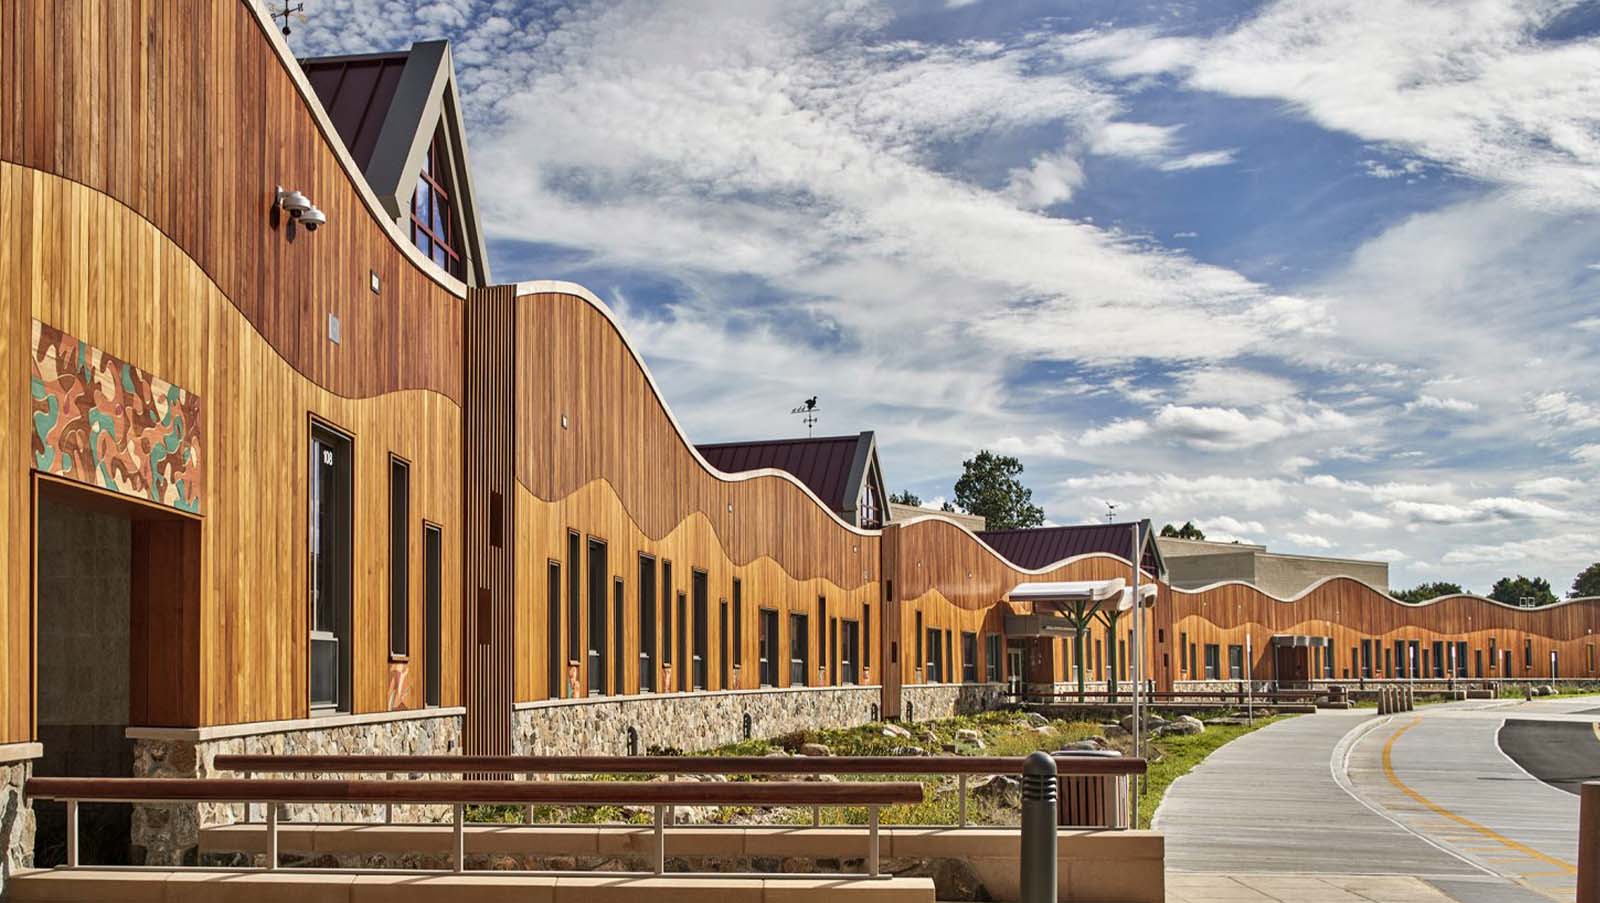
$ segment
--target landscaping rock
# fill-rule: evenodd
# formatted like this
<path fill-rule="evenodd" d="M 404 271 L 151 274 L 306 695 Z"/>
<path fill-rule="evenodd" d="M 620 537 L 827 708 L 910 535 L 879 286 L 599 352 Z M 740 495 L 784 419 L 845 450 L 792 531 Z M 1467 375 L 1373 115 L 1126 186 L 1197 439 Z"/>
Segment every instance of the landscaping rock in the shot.
<path fill-rule="evenodd" d="M 955 734 L 957 742 L 981 743 L 983 738 L 981 733 L 974 729 L 958 729 Z"/>
<path fill-rule="evenodd" d="M 786 758 L 791 756 L 787 751 L 779 749 L 780 750 L 774 750 L 765 754 L 765 757 L 779 757 Z"/>
<path fill-rule="evenodd" d="M 1175 735 L 1193 735 L 1201 733 L 1206 729 L 1204 723 L 1192 716 L 1185 715 L 1179 717 L 1170 723 L 1166 723 L 1152 730 L 1151 737 Z"/>
<path fill-rule="evenodd" d="M 1049 719 L 1037 712 L 1027 712 L 1025 718 L 1036 726 L 1049 725 Z"/>
<path fill-rule="evenodd" d="M 882 726 L 882 736 L 887 738 L 910 739 L 912 735 L 908 730 L 896 724 L 889 723 Z"/>
<path fill-rule="evenodd" d="M 1067 752 L 1086 751 L 1095 751 L 1104 748 L 1102 744 L 1097 744 L 1091 740 L 1083 740 L 1066 744 L 1061 751 Z"/>
<path fill-rule="evenodd" d="M 799 749 L 799 754 L 805 756 L 827 757 L 833 755 L 832 750 L 824 744 L 812 742 L 808 742 L 801 745 Z"/>
<path fill-rule="evenodd" d="M 926 750 L 921 747 L 915 746 L 899 746 L 890 751 L 892 756 L 923 756 L 927 755 Z"/>
<path fill-rule="evenodd" d="M 1008 775 L 993 775 L 972 787 L 970 791 L 971 796 L 976 799 L 986 799 L 1005 806 L 1020 807 L 1021 803 L 1020 781 L 1016 778 Z"/>

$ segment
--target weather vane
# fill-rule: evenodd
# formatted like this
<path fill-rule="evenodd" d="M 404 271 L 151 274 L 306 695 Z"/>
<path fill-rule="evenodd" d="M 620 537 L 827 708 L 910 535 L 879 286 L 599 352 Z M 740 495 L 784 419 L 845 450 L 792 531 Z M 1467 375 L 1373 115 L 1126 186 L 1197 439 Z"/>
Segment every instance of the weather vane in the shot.
<path fill-rule="evenodd" d="M 1106 501 L 1105 503 L 1107 508 L 1106 519 L 1108 523 L 1115 521 L 1115 511 L 1118 506 L 1114 502 Z"/>
<path fill-rule="evenodd" d="M 276 7 L 272 13 L 272 19 L 283 19 L 282 32 L 287 38 L 291 33 L 291 28 L 289 22 L 291 15 L 303 23 L 308 20 L 304 12 L 305 2 L 291 4 L 285 2 L 280 7 Z"/>
<path fill-rule="evenodd" d="M 812 396 L 801 405 L 791 410 L 791 414 L 803 414 L 802 422 L 806 424 L 808 431 L 808 438 L 812 436 L 814 426 L 819 420 L 817 414 L 821 411 L 818 407 L 818 396 Z"/>

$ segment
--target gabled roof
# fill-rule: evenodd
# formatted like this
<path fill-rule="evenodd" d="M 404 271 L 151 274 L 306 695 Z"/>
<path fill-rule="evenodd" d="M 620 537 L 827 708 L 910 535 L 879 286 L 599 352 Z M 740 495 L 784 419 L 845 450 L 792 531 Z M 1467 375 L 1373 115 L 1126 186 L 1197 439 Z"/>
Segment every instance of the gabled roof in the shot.
<path fill-rule="evenodd" d="M 767 468 L 786 471 L 804 483 L 825 503 L 854 523 L 856 505 L 864 483 L 869 477 L 876 482 L 881 505 L 888 498 L 883 492 L 881 471 L 877 465 L 874 432 L 866 430 L 858 435 L 706 444 L 695 446 L 711 465 L 729 474 Z"/>
<path fill-rule="evenodd" d="M 1127 560 L 1132 550 L 1131 522 L 1088 525 L 982 531 L 976 535 L 1003 557 L 1022 568 L 1038 569 L 1072 557 L 1095 553 L 1112 555 Z M 1166 568 L 1152 534 L 1150 522 L 1146 520 L 1140 522 L 1148 537 L 1142 567 L 1165 580 Z"/>
<path fill-rule="evenodd" d="M 490 283 L 484 239 L 479 225 L 467 158 L 465 135 L 449 43 L 441 40 L 415 43 L 408 51 L 302 59 L 300 65 L 355 162 L 390 217 L 406 226 L 412 197 L 431 142 L 442 129 L 452 166 L 450 177 L 461 237 L 456 243 L 467 262 L 463 280 L 471 287 Z"/>

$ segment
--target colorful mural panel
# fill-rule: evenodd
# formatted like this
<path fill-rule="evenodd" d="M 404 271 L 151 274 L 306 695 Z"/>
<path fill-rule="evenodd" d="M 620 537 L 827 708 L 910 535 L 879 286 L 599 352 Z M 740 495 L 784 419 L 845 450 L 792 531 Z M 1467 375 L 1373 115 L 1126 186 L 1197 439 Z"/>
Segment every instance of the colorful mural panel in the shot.
<path fill-rule="evenodd" d="M 32 453 L 36 470 L 199 514 L 204 482 L 202 402 L 197 396 L 35 319 L 32 324 L 31 393 L 33 412 Z"/>

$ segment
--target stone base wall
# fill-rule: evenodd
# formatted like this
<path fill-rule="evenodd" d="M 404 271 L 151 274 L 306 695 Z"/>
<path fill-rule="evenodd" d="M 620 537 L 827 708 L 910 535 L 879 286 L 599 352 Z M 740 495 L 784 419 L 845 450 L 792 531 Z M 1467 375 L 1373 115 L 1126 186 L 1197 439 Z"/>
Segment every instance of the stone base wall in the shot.
<path fill-rule="evenodd" d="M 969 715 L 999 708 L 1007 704 L 1008 686 L 999 682 L 978 684 L 927 684 L 906 686 L 902 688 L 903 713 L 907 720 L 921 721 L 942 719 L 959 715 Z"/>
<path fill-rule="evenodd" d="M 32 774 L 32 761 L 24 760 L 0 764 L 0 844 L 3 844 L 4 858 L 0 865 L 0 896 L 4 895 L 7 881 L 14 871 L 33 867 L 33 857 L 36 821 L 33 809 L 23 796 L 23 785 Z"/>
<path fill-rule="evenodd" d="M 325 728 L 314 727 L 205 740 L 143 738 L 134 740 L 134 778 L 203 778 L 238 775 L 218 771 L 213 763 L 217 754 L 381 754 L 404 755 L 449 754 L 460 751 L 462 715 L 455 714 L 362 722 L 340 722 Z M 246 803 L 185 805 L 144 805 L 134 806 L 131 839 L 134 864 L 170 866 L 196 864 L 199 826 L 233 823 L 245 819 Z M 280 807 L 280 818 L 307 821 L 378 821 L 384 816 L 382 806 L 299 804 Z M 450 806 L 396 806 L 393 817 L 400 821 L 446 821 L 452 816 Z M 261 804 L 250 804 L 252 818 L 265 818 Z"/>

